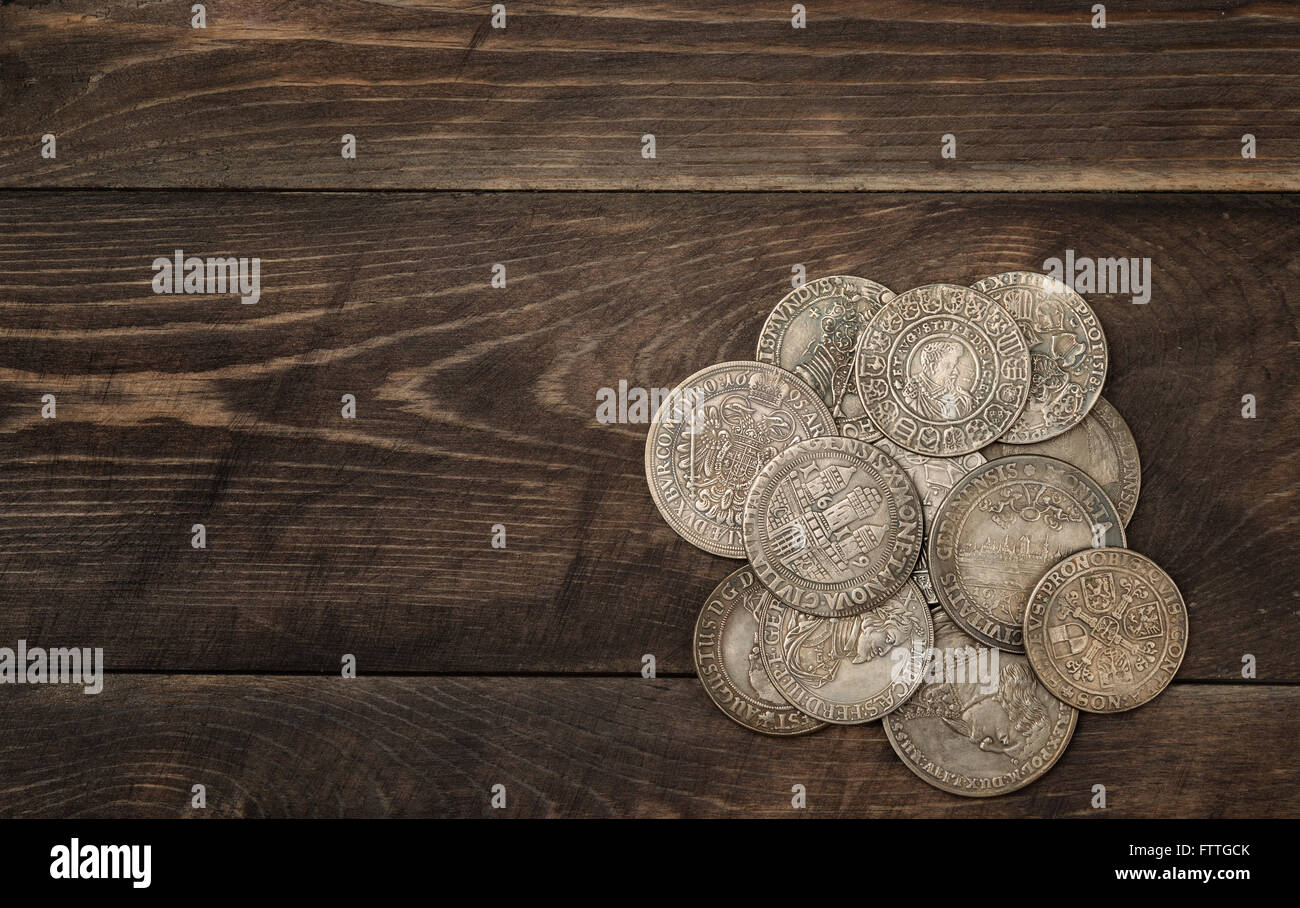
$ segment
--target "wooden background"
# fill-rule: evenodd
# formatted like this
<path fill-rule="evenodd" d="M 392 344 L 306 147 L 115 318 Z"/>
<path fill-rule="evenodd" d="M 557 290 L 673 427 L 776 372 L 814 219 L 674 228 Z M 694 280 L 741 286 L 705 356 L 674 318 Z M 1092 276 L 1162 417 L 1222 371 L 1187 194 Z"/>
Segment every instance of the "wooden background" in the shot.
<path fill-rule="evenodd" d="M 1090 28 L 1090 3 L 812 2 L 806 30 L 791 29 L 788 4 L 507 2 L 508 28 L 491 29 L 489 4 L 210 2 L 206 30 L 190 28 L 190 3 L 98 1 L 0 6 L 0 645 L 102 646 L 111 673 L 98 697 L 71 686 L 0 686 L 0 816 L 788 816 L 791 785 L 808 787 L 808 814 L 863 816 L 1295 816 L 1300 808 L 1299 548 L 1300 8 L 1255 2 L 1113 4 L 1106 30 Z M 1030 267 L 1065 253 L 1152 258 L 1152 301 L 1094 294 L 1113 357 L 1105 395 L 1129 421 L 1143 458 L 1142 493 L 1128 538 L 1175 577 L 1190 605 L 1190 647 L 1176 683 L 1154 703 L 1125 716 L 1085 716 L 1061 763 L 1027 790 L 991 800 L 959 799 L 926 786 L 895 758 L 878 724 L 773 740 L 735 726 L 709 702 L 690 665 L 691 626 L 706 595 L 735 565 L 682 542 L 655 513 L 641 468 L 645 426 L 596 423 L 596 390 L 619 384 L 664 388 L 712 361 L 752 357 L 759 327 L 801 263 L 810 275 L 861 273 L 897 289 Z M 174 251 L 262 258 L 262 297 L 153 295 L 150 262 Z M 355 653 L 361 678 L 339 678 L 342 654 Z M 939 158 L 942 134 L 957 135 L 958 159 Z M 191 524 L 207 525 L 208 549 L 190 548 Z M 1109 809 L 1091 809 L 1092 785 L 1107 785 Z M 340 418 L 342 394 L 356 394 L 358 419 Z M 493 263 L 507 266 L 508 289 L 489 287 Z M 357 160 L 338 154 L 344 132 L 358 137 Z M 508 787 L 506 810 L 487 806 L 495 783 Z M 207 786 L 207 810 L 189 808 L 194 783 Z M 1257 136 L 1258 159 L 1240 157 L 1242 134 Z M 639 677 L 644 653 L 656 655 L 658 679 Z M 45 393 L 57 395 L 58 419 L 40 418 Z M 43 134 L 57 135 L 57 159 L 40 157 Z M 490 547 L 494 523 L 507 526 L 508 548 Z M 1258 418 L 1241 418 L 1242 395 L 1256 395 Z M 657 159 L 640 157 L 645 132 L 656 134 Z M 1240 676 L 1248 652 L 1259 677 Z"/>

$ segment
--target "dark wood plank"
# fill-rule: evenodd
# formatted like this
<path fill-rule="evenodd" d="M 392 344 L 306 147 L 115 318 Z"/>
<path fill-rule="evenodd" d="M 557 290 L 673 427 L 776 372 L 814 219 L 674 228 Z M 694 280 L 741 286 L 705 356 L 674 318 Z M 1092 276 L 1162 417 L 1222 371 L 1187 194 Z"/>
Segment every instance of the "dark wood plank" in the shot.
<path fill-rule="evenodd" d="M 272 677 L 180 677 L 111 676 L 98 697 L 62 687 L 14 687 L 0 701 L 0 718 L 8 732 L 0 743 L 0 815 L 7 817 L 310 817 L 789 816 L 792 784 L 807 787 L 807 814 L 876 817 L 1236 817 L 1295 816 L 1300 807 L 1300 768 L 1288 753 L 1300 730 L 1300 688 L 1260 685 L 1176 685 L 1146 707 L 1120 716 L 1083 716 L 1066 754 L 1045 776 L 1019 792 L 988 799 L 967 799 L 937 791 L 914 776 L 895 756 L 879 725 L 832 728 L 795 739 L 771 739 L 743 729 L 718 712 L 695 679 L 421 678 L 343 680 Z M 490 790 L 496 784 L 506 785 L 507 808 L 489 808 Z M 190 808 L 192 785 L 206 785 L 206 811 Z M 1107 810 L 1090 807 L 1096 783 L 1107 786 Z"/>
<path fill-rule="evenodd" d="M 1300 643 L 1294 634 L 1300 567 L 1298 516 L 1300 199 L 1288 196 L 1002 196 L 852 195 L 12 193 L 0 198 L 0 641 L 103 646 L 113 669 L 336 672 L 341 654 L 356 653 L 363 672 L 639 672 L 643 653 L 655 654 L 661 672 L 690 673 L 690 629 L 704 597 L 735 565 L 682 542 L 655 512 L 642 473 L 645 426 L 596 423 L 596 391 L 605 386 L 667 387 L 704 364 L 751 356 L 760 326 L 800 261 L 811 275 L 860 272 L 900 289 L 941 279 L 965 282 L 1065 252 L 1153 258 L 1152 301 L 1093 295 L 1113 357 L 1106 394 L 1130 423 L 1144 459 L 1143 488 L 1129 542 L 1168 569 L 1188 599 L 1193 624 L 1182 679 L 1239 679 L 1243 654 L 1256 656 L 1260 680 L 1296 680 Z M 194 254 L 262 256 L 262 301 L 243 306 L 232 296 L 153 295 L 150 262 L 179 246 Z M 508 288 L 489 288 L 490 266 L 506 263 Z M 191 524 L 207 525 L 208 549 L 190 548 Z M 342 394 L 358 396 L 358 419 L 340 418 Z M 44 393 L 57 394 L 58 418 L 40 418 Z M 1258 419 L 1241 418 L 1241 396 L 1257 395 Z M 506 550 L 489 545 L 494 523 L 508 529 Z"/>
<path fill-rule="evenodd" d="M 1107 29 L 1091 28 L 1091 4 L 1070 0 L 980 4 L 903 0 L 823 0 L 811 5 L 807 29 L 792 29 L 788 3 L 650 1 L 592 6 L 579 0 L 510 3 L 507 29 L 493 29 L 487 3 L 336 2 L 292 4 L 237 0 L 208 5 L 208 28 L 192 29 L 188 1 L 70 0 L 0 8 L 0 186 L 510 189 L 1294 189 L 1300 186 L 1300 12 L 1294 5 L 1240 0 L 1163 0 L 1110 5 Z M 1258 160 L 1242 160 L 1240 143 L 1246 132 L 1257 136 Z M 339 156 L 345 132 L 361 143 L 356 161 Z M 940 158 L 941 136 L 958 136 L 958 158 Z M 41 159 L 40 137 L 57 135 L 58 158 Z M 658 157 L 642 159 L 640 138 L 654 133 Z"/>

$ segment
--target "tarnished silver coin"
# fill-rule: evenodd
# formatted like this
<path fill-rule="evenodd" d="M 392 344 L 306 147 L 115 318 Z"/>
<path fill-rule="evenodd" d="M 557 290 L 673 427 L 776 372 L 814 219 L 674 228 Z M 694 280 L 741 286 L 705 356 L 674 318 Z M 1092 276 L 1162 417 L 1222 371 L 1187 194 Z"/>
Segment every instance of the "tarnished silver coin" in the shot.
<path fill-rule="evenodd" d="M 1049 569 L 1031 593 L 1024 618 L 1024 638 L 1028 658 L 1042 684 L 1059 699 L 1079 709 L 1096 713 L 1122 712 L 1148 703 L 1172 681 L 1186 652 L 1189 619 L 1183 597 L 1171 578 L 1156 564 L 1139 553 L 1122 548 L 1098 548 L 1075 553 Z"/>
<path fill-rule="evenodd" d="M 936 518 L 939 507 L 955 483 L 967 473 L 986 462 L 985 456 L 977 452 L 950 458 L 939 458 L 916 454 L 902 448 L 886 439 L 880 439 L 872 444 L 894 458 L 906 471 L 916 487 L 921 500 L 924 521 L 923 538 L 927 538 Z M 929 604 L 938 606 L 939 600 L 930 576 L 927 547 L 924 543 L 912 578 Z"/>
<path fill-rule="evenodd" d="M 855 616 L 827 618 L 809 616 L 770 597 L 763 617 L 762 648 L 768 675 L 782 697 L 806 715 L 834 724 L 858 724 L 873 721 L 901 706 L 920 684 L 924 657 L 933 645 L 933 625 L 930 611 L 915 584 L 908 582 L 880 607 Z"/>
<path fill-rule="evenodd" d="M 744 507 L 743 539 L 746 552 L 760 581 L 784 603 L 814 616 L 829 617 L 852 615 L 881 605 L 903 586 L 915 566 L 921 545 L 922 519 L 920 500 L 910 478 L 895 460 L 865 441 L 840 437 L 823 437 L 803 441 L 784 450 L 763 468 L 753 485 Z"/>
<path fill-rule="evenodd" d="M 836 434 L 833 419 L 818 395 L 801 380 L 776 366 L 748 361 L 719 363 L 696 372 L 670 393 L 654 414 L 647 438 L 645 454 L 646 475 L 655 504 L 669 525 L 686 540 L 710 553 L 733 558 L 745 558 L 741 528 L 745 499 L 760 469 L 780 451 L 805 439 Z"/>
<path fill-rule="evenodd" d="M 1085 300 L 1065 283 L 1044 273 L 1013 271 L 990 276 L 973 284 L 973 288 L 993 298 L 1014 318 L 1029 347 L 1031 358 L 1031 379 L 1028 401 L 1017 419 L 1000 439 L 1003 443 L 1027 444 L 1054 437 L 1072 428 L 1082 420 L 1099 397 L 1107 373 L 1108 359 L 1106 340 L 1099 320 Z"/>
<path fill-rule="evenodd" d="M 880 435 L 868 418 L 857 397 L 856 383 L 853 379 L 854 356 L 860 331 L 893 292 L 874 281 L 852 276 L 830 276 L 807 282 L 784 297 L 771 312 L 760 333 L 756 359 L 786 369 L 799 377 L 820 394 L 836 421 L 840 435 L 869 439 Z"/>
<path fill-rule="evenodd" d="M 936 648 L 924 671 L 922 686 L 901 708 L 883 718 L 883 726 L 893 749 L 911 771 L 933 786 L 954 794 L 977 797 L 999 795 L 1020 789 L 1044 775 L 1062 755 L 1074 731 L 1079 712 L 1053 697 L 1036 679 L 1025 657 L 984 647 L 961 631 L 948 616 L 940 611 L 934 613 Z"/>
<path fill-rule="evenodd" d="M 906 449 L 923 455 L 948 457 L 971 453 L 999 438 L 1016 421 L 1029 394 L 1031 358 L 1022 333 L 1006 310 L 984 293 L 959 285 L 933 284 L 905 291 L 886 302 L 863 330 L 855 363 L 860 397 L 870 419 L 885 436 Z"/>
<path fill-rule="evenodd" d="M 929 534 L 930 573 L 943 608 L 966 631 L 983 642 L 1015 652 L 1023 652 L 1023 616 L 1030 593 L 1047 569 L 1067 556 L 1090 547 L 1125 546 L 1124 528 L 1117 510 L 1096 481 L 1074 466 L 1048 457 L 1020 454 L 991 461 L 960 478 L 942 504 Z"/>
<path fill-rule="evenodd" d="M 695 628 L 693 651 L 697 672 L 709 696 L 722 711 L 746 728 L 772 735 L 795 735 L 814 731 L 826 725 L 797 710 L 779 695 L 763 664 L 760 635 L 762 618 L 770 594 L 757 580 L 752 569 L 747 566 L 730 574 L 710 595 L 699 615 Z"/>
<path fill-rule="evenodd" d="M 1098 397 L 1088 415 L 1076 426 L 1061 434 L 1047 440 L 1027 445 L 1007 445 L 997 442 L 980 452 L 989 460 L 1020 453 L 1039 454 L 1067 462 L 1081 469 L 1097 481 L 1117 508 L 1126 527 L 1136 508 L 1140 489 L 1141 467 L 1137 446 L 1127 425 L 1117 411 L 1103 397 Z"/>

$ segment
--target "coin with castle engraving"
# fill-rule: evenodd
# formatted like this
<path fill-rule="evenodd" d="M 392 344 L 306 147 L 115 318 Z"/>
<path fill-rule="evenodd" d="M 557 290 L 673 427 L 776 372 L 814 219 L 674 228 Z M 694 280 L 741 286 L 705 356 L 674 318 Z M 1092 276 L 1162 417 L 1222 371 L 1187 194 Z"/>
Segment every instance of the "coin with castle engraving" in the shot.
<path fill-rule="evenodd" d="M 967 473 L 986 462 L 985 456 L 977 452 L 950 458 L 929 457 L 908 451 L 886 439 L 879 439 L 872 444 L 893 457 L 907 472 L 921 497 L 924 528 L 922 549 L 912 578 L 929 604 L 938 606 L 939 600 L 930 576 L 927 547 L 923 542 L 930 532 L 940 506 L 955 483 Z"/>
<path fill-rule="evenodd" d="M 852 374 L 857 341 L 862 328 L 893 293 L 888 288 L 871 280 L 852 276 L 841 275 L 820 278 L 805 283 L 785 296 L 772 311 L 760 332 L 756 360 L 786 368 L 819 392 L 834 417 L 841 436 L 865 438 L 879 437 L 879 432 L 871 424 L 857 397 L 856 383 Z"/>
<path fill-rule="evenodd" d="M 933 284 L 909 290 L 887 301 L 862 331 L 856 358 L 856 373 L 860 398 L 873 424 L 893 442 L 920 455 L 950 457 L 973 452 L 999 438 L 1016 421 L 1028 397 L 1030 381 L 1030 355 L 1022 333 L 1006 310 L 984 293 L 959 285 Z"/>
<path fill-rule="evenodd" d="M 1097 481 L 1117 508 L 1125 525 L 1129 523 L 1136 507 L 1140 490 L 1141 468 L 1137 446 L 1127 425 L 1115 408 L 1103 397 L 1098 397 L 1090 411 L 1078 425 L 1053 438 L 1027 445 L 1006 445 L 999 442 L 986 447 L 981 453 L 989 460 L 1020 453 L 1039 454 L 1067 462 L 1079 468 Z"/>
<path fill-rule="evenodd" d="M 693 652 L 696 669 L 708 695 L 721 710 L 741 725 L 766 734 L 783 736 L 802 734 L 822 728 L 826 724 L 799 711 L 779 695 L 763 664 L 760 634 L 764 612 L 771 596 L 747 565 L 730 574 L 710 595 L 699 615 L 695 626 Z"/>
<path fill-rule="evenodd" d="M 769 677 L 780 695 L 802 712 L 820 720 L 837 724 L 860 724 L 876 720 L 902 705 L 920 684 L 923 661 L 933 642 L 933 624 L 929 609 L 915 584 L 908 582 L 880 607 L 854 616 L 823 618 L 806 615 L 769 595 L 761 630 L 763 657 Z"/>
<path fill-rule="evenodd" d="M 1104 332 L 1094 312 L 1079 294 L 1057 278 L 1036 272 L 1014 271 L 994 275 L 974 283 L 972 287 L 994 299 L 1014 318 L 1029 347 L 1031 358 L 1031 378 L 1028 401 L 1020 415 L 999 441 L 1016 444 L 1035 443 L 1058 435 L 1080 423 L 1099 397 L 1107 373 L 1108 355 Z"/>
<path fill-rule="evenodd" d="M 1183 597 L 1171 578 L 1146 556 L 1123 548 L 1097 548 L 1076 553 L 1050 568 L 1032 591 L 1024 617 L 1024 639 L 1029 661 L 1045 688 L 1068 705 L 1093 713 L 1114 713 L 1133 709 L 1150 701 L 1172 681 L 1182 661 L 1187 645 L 1188 617 Z"/>
<path fill-rule="evenodd" d="M 1055 698 L 1037 681 L 1025 657 L 985 647 L 967 635 L 942 611 L 934 612 L 936 648 L 923 669 L 923 681 L 917 692 L 900 708 L 883 718 L 883 727 L 894 751 L 911 771 L 932 786 L 957 795 L 979 797 L 999 795 L 1020 789 L 1044 775 L 1061 757 L 1076 727 L 1078 712 Z"/>
<path fill-rule="evenodd" d="M 800 379 L 776 366 L 749 361 L 724 362 L 698 371 L 673 390 L 655 412 L 647 437 L 644 466 L 654 502 L 669 525 L 687 541 L 713 554 L 740 559 L 746 556 L 741 527 L 746 496 L 760 469 L 780 451 L 805 439 L 836 434 L 834 421 L 819 396 Z"/>
<path fill-rule="evenodd" d="M 915 566 L 921 545 L 922 517 L 919 495 L 903 468 L 894 459 L 865 441 L 840 437 L 823 437 L 806 440 L 784 450 L 762 469 L 745 503 L 743 525 L 744 548 L 760 581 L 784 603 L 813 616 L 830 617 L 853 615 L 881 605 L 903 586 Z"/>
<path fill-rule="evenodd" d="M 1061 461 L 1038 455 L 1016 455 L 991 461 L 960 478 L 943 502 L 928 536 L 931 577 L 943 608 L 964 630 L 981 641 L 1014 652 L 1023 652 L 1023 616 L 1030 592 L 1049 567 L 1074 553 L 1090 547 L 1125 546 L 1124 526 L 1116 508 L 1095 480 L 1079 469 Z"/>

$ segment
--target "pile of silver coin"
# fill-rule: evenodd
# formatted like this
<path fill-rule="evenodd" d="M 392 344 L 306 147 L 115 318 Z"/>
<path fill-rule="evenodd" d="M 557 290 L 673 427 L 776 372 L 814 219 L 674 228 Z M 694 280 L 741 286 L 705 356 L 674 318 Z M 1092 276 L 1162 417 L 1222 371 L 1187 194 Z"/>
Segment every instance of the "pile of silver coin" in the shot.
<path fill-rule="evenodd" d="M 714 364 L 688 377 L 658 406 L 647 437 L 645 465 L 652 498 L 669 525 L 690 543 L 719 556 L 746 560 L 709 595 L 695 627 L 694 662 L 707 693 L 726 714 L 749 729 L 773 735 L 801 735 L 834 724 L 881 722 L 898 757 L 923 780 L 954 795 L 985 796 L 1017 790 L 1045 773 L 1062 755 L 1081 711 L 1112 714 L 1143 705 L 1167 686 L 1181 663 L 1189 630 L 1185 604 L 1173 581 L 1152 561 L 1127 547 L 1125 528 L 1137 504 L 1141 468 L 1133 437 L 1119 414 L 1101 396 L 1109 362 L 1104 331 L 1090 305 L 1067 285 L 1044 274 L 1018 271 L 993 275 L 972 285 L 932 284 L 897 293 L 868 279 L 838 275 L 807 282 L 780 300 L 761 330 L 755 360 Z"/>

